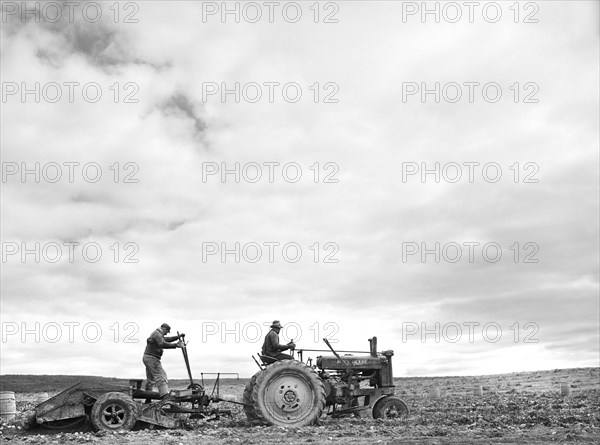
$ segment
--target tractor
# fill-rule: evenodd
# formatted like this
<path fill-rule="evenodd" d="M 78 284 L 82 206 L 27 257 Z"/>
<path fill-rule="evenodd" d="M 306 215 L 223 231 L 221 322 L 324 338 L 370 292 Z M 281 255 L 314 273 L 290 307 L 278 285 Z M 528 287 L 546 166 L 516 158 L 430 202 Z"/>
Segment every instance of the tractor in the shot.
<path fill-rule="evenodd" d="M 304 352 L 330 352 L 326 350 L 297 349 L 298 359 L 278 361 L 274 358 L 259 354 L 259 360 L 254 358 L 260 369 L 251 379 L 245 388 L 241 402 L 219 396 L 219 373 L 210 395 L 205 389 L 203 384 L 195 383 L 192 377 L 185 341 L 182 350 L 189 377 L 188 389 L 172 390 L 169 399 L 163 400 L 157 392 L 141 390 L 142 379 L 131 379 L 128 386 L 92 387 L 78 383 L 35 407 L 35 421 L 54 429 L 84 426 L 88 418 L 96 430 L 129 430 L 140 424 L 169 428 L 181 428 L 188 418 L 218 419 L 220 415 L 232 415 L 230 410 L 210 407 L 211 403 L 225 402 L 243 405 L 246 416 L 252 424 L 287 426 L 301 426 L 317 424 L 327 415 L 338 416 L 358 413 L 371 407 L 374 418 L 398 418 L 409 413 L 408 405 L 395 395 L 392 367 L 393 350 L 377 352 L 377 337 L 370 338 L 370 352 L 339 351 L 343 356 L 334 350 L 328 340 L 323 339 L 333 354 L 318 356 L 314 364 L 312 358 L 303 361 Z M 351 355 L 355 353 L 367 355 Z"/>
<path fill-rule="evenodd" d="M 278 360 L 258 353 L 258 360 L 253 357 L 260 369 L 251 379 L 245 388 L 243 395 L 244 411 L 251 424 L 257 424 L 298 427 L 319 423 L 326 415 L 339 416 L 351 414 L 357 415 L 360 411 L 371 409 L 374 418 L 391 419 L 408 415 L 409 409 L 405 401 L 395 395 L 392 365 L 393 350 L 377 352 L 377 337 L 369 338 L 370 352 L 352 351 L 339 351 L 343 356 L 335 351 L 327 339 L 323 339 L 329 350 L 318 350 L 300 349 L 296 350 L 299 360 Z M 303 356 L 305 352 L 330 352 L 334 354 L 318 356 L 314 364 L 311 357 L 304 363 Z M 353 355 L 355 353 L 369 355 Z"/>

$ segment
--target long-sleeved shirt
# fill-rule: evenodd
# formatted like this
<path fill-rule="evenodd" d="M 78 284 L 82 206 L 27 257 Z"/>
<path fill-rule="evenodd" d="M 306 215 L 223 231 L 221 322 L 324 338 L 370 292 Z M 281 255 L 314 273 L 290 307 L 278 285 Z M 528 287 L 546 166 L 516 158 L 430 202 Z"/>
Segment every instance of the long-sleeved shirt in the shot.
<path fill-rule="evenodd" d="M 164 336 L 162 330 L 156 329 L 150 336 L 147 340 L 147 344 L 144 353 L 148 355 L 153 356 L 160 359 L 163 354 L 163 349 L 171 349 L 176 348 L 176 343 L 168 343 L 178 340 L 178 336 Z"/>
<path fill-rule="evenodd" d="M 279 337 L 277 332 L 272 329 L 266 336 L 263 344 L 262 351 L 262 355 L 273 356 L 278 353 L 285 350 L 289 349 L 289 347 L 285 345 L 279 345 Z"/>

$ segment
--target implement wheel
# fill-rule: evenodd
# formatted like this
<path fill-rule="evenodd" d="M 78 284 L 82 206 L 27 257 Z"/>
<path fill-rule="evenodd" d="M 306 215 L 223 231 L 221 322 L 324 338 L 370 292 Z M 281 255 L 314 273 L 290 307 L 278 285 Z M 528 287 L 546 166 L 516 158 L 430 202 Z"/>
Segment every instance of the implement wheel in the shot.
<path fill-rule="evenodd" d="M 91 422 L 95 429 L 111 431 L 118 430 L 131 430 L 137 421 L 139 414 L 139 406 L 131 397 L 119 392 L 109 392 L 99 397 L 92 407 L 91 414 Z"/>
<path fill-rule="evenodd" d="M 378 400 L 373 407 L 373 417 L 381 419 L 395 419 L 409 415 L 409 408 L 405 401 L 398 397 L 394 396 L 387 396 Z"/>
<path fill-rule="evenodd" d="M 299 427 L 318 423 L 321 419 L 325 406 L 325 389 L 322 381 L 313 369 L 301 362 L 293 360 L 284 360 L 273 363 L 256 375 L 256 380 L 252 390 L 252 400 L 254 411 L 260 422 L 266 425 L 287 426 Z"/>

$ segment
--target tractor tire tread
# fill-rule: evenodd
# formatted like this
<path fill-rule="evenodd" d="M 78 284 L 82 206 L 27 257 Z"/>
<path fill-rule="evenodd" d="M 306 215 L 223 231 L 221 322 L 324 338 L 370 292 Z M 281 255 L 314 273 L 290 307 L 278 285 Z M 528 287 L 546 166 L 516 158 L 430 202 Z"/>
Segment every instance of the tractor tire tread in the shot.
<path fill-rule="evenodd" d="M 298 427 L 317 424 L 321 422 L 326 414 L 325 403 L 325 388 L 323 382 L 316 372 L 310 367 L 302 362 L 294 360 L 281 360 L 270 365 L 256 375 L 256 381 L 253 387 L 252 394 L 252 399 L 254 410 L 260 422 L 265 425 L 290 426 Z M 276 377 L 281 373 L 290 371 L 304 377 L 312 388 L 315 399 L 312 408 L 312 415 L 306 416 L 299 422 L 295 424 L 280 422 L 263 409 L 261 388 L 262 390 L 272 378 Z"/>
<path fill-rule="evenodd" d="M 261 424 L 260 420 L 257 415 L 253 405 L 252 396 L 253 389 L 255 385 L 257 377 L 262 371 L 262 370 L 252 376 L 250 380 L 246 386 L 243 394 L 243 398 L 242 402 L 244 403 L 243 409 L 249 422 L 253 425 L 259 425 Z"/>
<path fill-rule="evenodd" d="M 372 413 L 374 419 L 386 419 L 386 411 L 390 406 L 394 404 L 400 408 L 401 412 L 399 417 L 404 417 L 409 415 L 410 411 L 407 403 L 401 398 L 396 396 L 391 395 L 380 398 L 374 405 Z"/>

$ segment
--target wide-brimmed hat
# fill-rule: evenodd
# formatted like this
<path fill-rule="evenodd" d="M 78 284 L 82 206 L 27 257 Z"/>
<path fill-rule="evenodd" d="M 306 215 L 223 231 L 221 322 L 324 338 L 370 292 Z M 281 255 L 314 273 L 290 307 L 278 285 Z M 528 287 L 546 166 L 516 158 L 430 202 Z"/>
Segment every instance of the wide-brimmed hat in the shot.
<path fill-rule="evenodd" d="M 271 328 L 280 328 L 281 330 L 282 326 L 279 320 L 274 320 L 271 326 Z"/>
<path fill-rule="evenodd" d="M 161 328 L 167 331 L 167 333 L 170 332 L 171 328 L 169 324 L 165 323 L 164 322 L 161 326 Z"/>

